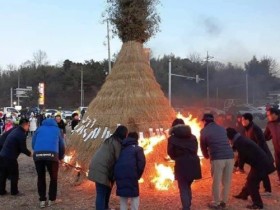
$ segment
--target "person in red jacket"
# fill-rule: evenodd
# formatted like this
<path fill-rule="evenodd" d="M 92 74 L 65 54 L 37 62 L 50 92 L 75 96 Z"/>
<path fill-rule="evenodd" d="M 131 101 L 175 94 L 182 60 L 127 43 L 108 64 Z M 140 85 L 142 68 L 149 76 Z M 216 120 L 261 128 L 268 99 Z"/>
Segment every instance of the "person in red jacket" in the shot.
<path fill-rule="evenodd" d="M 253 141 L 266 153 L 269 158 L 270 162 L 273 164 L 274 160 L 270 150 L 269 149 L 264 137 L 264 135 L 262 129 L 253 122 L 253 115 L 250 113 L 245 113 L 242 118 L 242 123 L 245 129 L 245 136 L 249 139 Z M 263 180 L 263 184 L 265 191 L 262 195 L 266 196 L 270 196 L 272 191 L 271 186 L 270 180 L 268 175 L 266 176 L 265 176 Z"/>
<path fill-rule="evenodd" d="M 275 108 L 270 108 L 267 112 L 267 117 L 268 121 L 264 134 L 266 140 L 268 141 L 272 139 L 272 141 L 274 148 L 275 154 L 274 152 L 275 161 L 278 177 L 278 185 L 280 185 L 280 125 L 279 110 Z"/>

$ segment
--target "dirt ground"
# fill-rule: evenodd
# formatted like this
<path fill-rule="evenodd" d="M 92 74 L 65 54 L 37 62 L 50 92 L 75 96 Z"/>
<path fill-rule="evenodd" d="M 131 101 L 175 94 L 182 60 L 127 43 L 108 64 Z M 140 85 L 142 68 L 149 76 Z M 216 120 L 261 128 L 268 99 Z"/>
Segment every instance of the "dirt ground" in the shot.
<path fill-rule="evenodd" d="M 77 172 L 65 173 L 65 168 L 61 166 L 61 169 L 59 175 L 58 198 L 62 200 L 62 202 L 52 207 L 48 207 L 48 209 L 66 209 L 78 209 L 82 210 L 91 209 L 95 209 L 93 204 L 95 197 L 95 191 L 93 183 L 88 181 L 84 181 L 78 184 L 74 182 Z M 0 210 L 26 210 L 39 209 L 38 204 L 39 206 L 36 183 L 37 181 L 34 164 L 32 159 L 23 155 L 19 157 L 20 172 L 19 189 L 24 195 L 20 197 L 13 197 L 9 195 L 0 198 Z M 170 191 L 157 191 L 149 187 L 145 187 L 141 186 L 141 197 L 140 210 L 172 210 L 181 209 L 181 206 L 176 182 Z M 207 204 L 211 199 L 211 182 L 209 170 L 210 169 L 208 161 L 203 161 L 203 179 L 194 183 L 192 186 L 193 192 L 193 210 L 207 210 Z M 245 181 L 246 175 L 238 175 L 234 174 L 229 205 L 228 210 L 242 210 L 250 201 L 242 201 L 232 198 L 232 195 L 237 194 L 241 189 Z M 280 187 L 276 187 L 276 175 L 275 173 L 270 176 L 273 190 L 272 196 L 270 197 L 263 198 L 265 209 L 271 210 L 280 209 Z M 111 201 L 111 208 L 119 209 L 118 197 L 115 196 L 115 189 L 113 189 L 113 193 Z M 9 183 L 7 183 L 7 190 L 10 191 Z M 248 172 L 249 168 L 247 166 L 246 171 Z M 262 186 L 260 191 L 263 191 Z"/>

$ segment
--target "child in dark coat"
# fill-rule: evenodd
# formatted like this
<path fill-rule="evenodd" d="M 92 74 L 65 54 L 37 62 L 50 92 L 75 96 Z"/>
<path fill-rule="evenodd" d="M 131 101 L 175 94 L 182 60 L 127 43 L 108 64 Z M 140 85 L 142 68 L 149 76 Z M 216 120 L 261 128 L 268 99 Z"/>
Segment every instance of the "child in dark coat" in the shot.
<path fill-rule="evenodd" d="M 145 166 L 146 162 L 144 153 L 143 149 L 138 144 L 138 140 L 139 136 L 136 132 L 128 133 L 128 137 L 123 141 L 122 145 L 122 149 L 119 158 L 116 163 L 114 173 L 115 178 L 117 187 L 117 196 L 120 196 L 120 210 L 128 210 L 128 199 L 131 198 L 131 210 L 138 210 L 139 206 L 139 188 L 138 181 L 141 177 L 144 171 Z"/>

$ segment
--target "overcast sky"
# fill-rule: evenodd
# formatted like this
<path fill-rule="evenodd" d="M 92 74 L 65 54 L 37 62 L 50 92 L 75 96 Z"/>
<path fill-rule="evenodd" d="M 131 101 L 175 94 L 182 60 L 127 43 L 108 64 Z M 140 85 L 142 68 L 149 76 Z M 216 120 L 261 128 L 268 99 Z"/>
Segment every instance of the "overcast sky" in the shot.
<path fill-rule="evenodd" d="M 151 48 L 153 55 L 157 57 L 172 53 L 177 56 L 186 57 L 192 53 L 198 53 L 204 58 L 207 51 L 219 61 L 241 64 L 255 55 L 259 57 L 270 56 L 280 62 L 280 0 L 161 0 L 161 4 L 158 9 L 162 20 L 160 27 L 161 31 L 145 45 Z M 102 60 L 107 57 L 106 34 L 106 25 L 102 24 L 102 14 L 105 8 L 105 0 L 0 0 L 0 66 L 4 67 L 9 64 L 19 65 L 27 60 L 32 60 L 32 53 L 40 49 L 47 53 L 49 61 L 53 64 L 69 59 L 78 62 L 91 59 Z M 118 52 L 121 46 L 120 40 L 116 37 L 112 41 L 112 54 Z"/>

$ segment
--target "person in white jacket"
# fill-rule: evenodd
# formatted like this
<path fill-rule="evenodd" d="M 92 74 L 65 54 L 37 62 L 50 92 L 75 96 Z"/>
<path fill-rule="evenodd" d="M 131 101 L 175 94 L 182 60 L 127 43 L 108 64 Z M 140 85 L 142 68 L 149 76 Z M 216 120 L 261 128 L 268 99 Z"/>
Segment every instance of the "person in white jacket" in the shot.
<path fill-rule="evenodd" d="M 37 129 L 37 119 L 32 112 L 30 119 L 29 118 L 30 123 L 30 127 L 29 130 L 32 137 L 34 133 Z"/>

